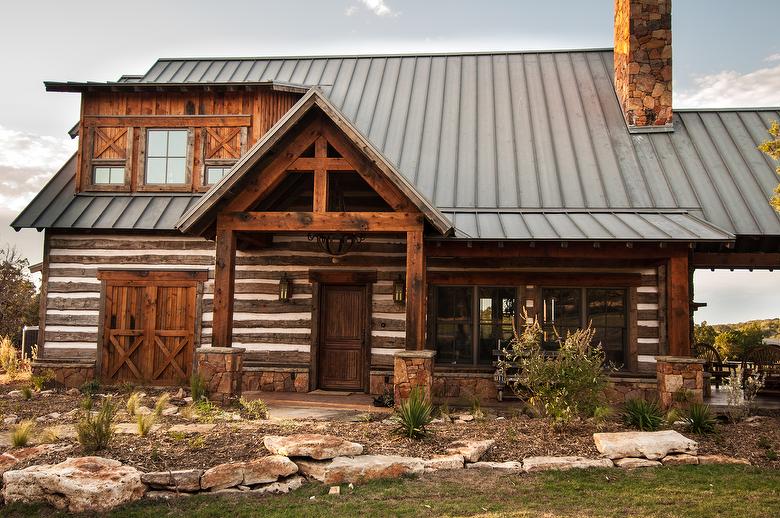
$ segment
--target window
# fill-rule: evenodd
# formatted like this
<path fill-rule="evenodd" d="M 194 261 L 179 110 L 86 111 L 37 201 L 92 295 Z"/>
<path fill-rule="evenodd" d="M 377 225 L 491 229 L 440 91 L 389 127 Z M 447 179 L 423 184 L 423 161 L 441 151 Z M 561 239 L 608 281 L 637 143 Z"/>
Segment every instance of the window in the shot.
<path fill-rule="evenodd" d="M 184 184 L 186 180 L 188 135 L 188 130 L 148 130 L 146 146 L 146 184 Z"/>
<path fill-rule="evenodd" d="M 490 365 L 494 359 L 493 351 L 498 348 L 498 340 L 508 340 L 512 338 L 516 312 L 516 288 L 488 287 L 434 287 L 435 307 L 434 337 L 437 353 L 437 362 L 456 365 Z"/>
<path fill-rule="evenodd" d="M 95 166 L 93 169 L 93 184 L 98 185 L 123 185 L 125 182 L 125 170 L 124 166 Z"/>
<path fill-rule="evenodd" d="M 212 185 L 216 183 L 222 179 L 230 170 L 232 166 L 226 166 L 221 165 L 217 166 L 206 166 L 205 183 L 207 185 Z"/>
<path fill-rule="evenodd" d="M 618 365 L 625 365 L 625 353 L 627 320 L 626 311 L 626 290 L 621 288 L 542 288 L 542 325 L 544 332 L 544 347 L 549 350 L 554 350 L 557 346 L 555 331 L 565 338 L 566 333 L 585 326 L 590 322 L 595 330 L 594 343 L 600 343 L 605 351 L 606 359 Z"/>

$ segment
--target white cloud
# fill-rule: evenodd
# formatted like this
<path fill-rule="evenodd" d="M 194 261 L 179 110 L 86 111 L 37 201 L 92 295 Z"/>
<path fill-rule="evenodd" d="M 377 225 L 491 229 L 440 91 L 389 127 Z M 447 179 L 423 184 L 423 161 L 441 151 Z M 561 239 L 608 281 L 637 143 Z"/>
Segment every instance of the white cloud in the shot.
<path fill-rule="evenodd" d="M 384 0 L 359 0 L 359 4 L 349 6 L 345 11 L 345 16 L 351 16 L 357 13 L 360 5 L 374 14 L 381 17 L 388 16 L 398 16 L 400 12 L 395 11 L 386 4 Z"/>
<path fill-rule="evenodd" d="M 0 207 L 18 212 L 31 200 L 74 151 L 76 143 L 67 137 L 44 136 L 13 130 L 0 126 Z"/>
<path fill-rule="evenodd" d="M 771 55 L 770 55 L 765 58 L 764 61 L 769 62 L 780 61 L 780 53 L 776 53 Z"/>
<path fill-rule="evenodd" d="M 758 107 L 775 106 L 780 106 L 780 64 L 742 74 L 735 71 L 723 71 L 713 74 L 694 77 L 693 81 L 695 86 L 693 88 L 676 92 L 674 100 L 675 107 L 682 108 Z"/>

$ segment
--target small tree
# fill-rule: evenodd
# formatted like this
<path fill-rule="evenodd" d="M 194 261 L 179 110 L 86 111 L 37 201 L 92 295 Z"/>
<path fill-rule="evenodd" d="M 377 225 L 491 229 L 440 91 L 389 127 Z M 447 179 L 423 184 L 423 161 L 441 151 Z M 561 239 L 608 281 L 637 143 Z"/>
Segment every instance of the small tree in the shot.
<path fill-rule="evenodd" d="M 696 343 L 706 343 L 710 345 L 714 345 L 716 338 L 718 334 L 716 330 L 710 325 L 705 321 L 700 324 L 696 324 L 694 327 L 694 335 Z"/>
<path fill-rule="evenodd" d="M 768 131 L 772 138 L 762 143 L 758 148 L 776 161 L 780 161 L 780 125 L 778 121 L 774 121 Z M 772 206 L 778 211 L 780 211 L 780 186 L 779 184 L 775 191 L 775 195 L 771 201 Z M 780 174 L 780 165 L 776 169 L 777 173 Z"/>
<path fill-rule="evenodd" d="M 22 327 L 26 325 L 33 325 L 38 324 L 39 293 L 26 271 L 28 264 L 27 259 L 21 257 L 15 248 L 8 246 L 0 251 L 0 335 L 15 338 L 18 344 Z"/>

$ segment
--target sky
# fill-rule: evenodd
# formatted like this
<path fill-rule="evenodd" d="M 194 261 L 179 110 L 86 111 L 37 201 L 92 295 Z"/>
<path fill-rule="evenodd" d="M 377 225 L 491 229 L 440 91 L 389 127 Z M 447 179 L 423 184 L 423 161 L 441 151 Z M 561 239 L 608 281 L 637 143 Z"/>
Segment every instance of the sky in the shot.
<path fill-rule="evenodd" d="M 481 0 L 344 0 L 228 1 L 136 0 L 128 2 L 40 0 L 4 2 L 0 19 L 0 244 L 13 244 L 33 262 L 41 261 L 41 235 L 32 229 L 15 233 L 7 225 L 75 150 L 75 143 L 66 134 L 79 117 L 79 94 L 45 93 L 43 80 L 104 81 L 117 79 L 122 74 L 142 74 L 160 57 L 259 56 L 603 48 L 613 45 L 613 0 Z M 776 24 L 780 16 L 780 0 L 673 0 L 674 107 L 780 106 L 780 45 Z M 696 300 L 710 305 L 696 313 L 696 321 L 729 322 L 780 316 L 780 272 L 696 272 Z"/>

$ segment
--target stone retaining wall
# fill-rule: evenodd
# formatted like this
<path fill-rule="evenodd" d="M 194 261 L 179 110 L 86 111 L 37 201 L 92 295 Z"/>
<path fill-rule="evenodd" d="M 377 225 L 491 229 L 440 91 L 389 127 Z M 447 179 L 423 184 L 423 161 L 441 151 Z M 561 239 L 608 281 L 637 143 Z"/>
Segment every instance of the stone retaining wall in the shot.
<path fill-rule="evenodd" d="M 622 404 L 631 399 L 643 399 L 651 401 L 657 398 L 657 382 L 656 378 L 648 377 L 622 377 L 614 376 L 609 378 L 608 384 L 605 393 L 607 400 L 612 404 Z"/>
<path fill-rule="evenodd" d="M 426 397 L 430 400 L 433 381 L 433 366 L 435 351 L 425 350 L 420 351 L 402 351 L 395 354 L 394 359 L 394 400 L 397 406 L 403 400 L 408 398 L 413 387 L 421 387 Z"/>
<path fill-rule="evenodd" d="M 31 367 L 33 375 L 42 375 L 46 373 L 53 373 L 54 379 L 56 385 L 68 388 L 79 388 L 86 382 L 95 379 L 95 362 L 71 363 L 34 362 Z"/>
<path fill-rule="evenodd" d="M 492 373 L 469 373 L 447 372 L 434 372 L 432 394 L 435 399 L 443 399 L 456 398 L 464 401 L 464 403 L 477 398 L 482 402 L 497 401 L 497 389 Z"/>
<path fill-rule="evenodd" d="M 242 392 L 253 392 L 257 391 L 274 392 L 295 392 L 304 393 L 309 391 L 309 373 L 307 368 L 285 368 L 247 367 L 243 369 L 241 382 Z"/>

